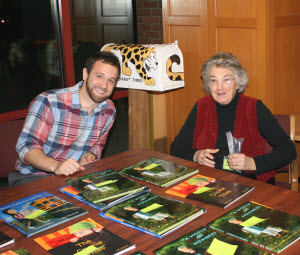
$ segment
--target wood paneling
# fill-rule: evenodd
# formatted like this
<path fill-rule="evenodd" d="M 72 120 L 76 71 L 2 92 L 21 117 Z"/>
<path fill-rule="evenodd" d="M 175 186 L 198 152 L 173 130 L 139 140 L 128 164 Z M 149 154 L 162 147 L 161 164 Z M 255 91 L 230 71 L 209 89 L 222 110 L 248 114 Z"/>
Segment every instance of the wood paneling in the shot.
<path fill-rule="evenodd" d="M 172 42 L 178 40 L 179 46 L 183 54 L 184 60 L 185 82 L 185 86 L 184 88 L 173 91 L 167 93 L 166 101 L 167 121 L 167 131 L 168 149 L 170 143 L 177 134 L 184 122 L 190 110 L 191 110 L 197 99 L 205 94 L 203 88 L 202 88 L 200 68 L 201 63 L 207 58 L 208 54 L 207 11 L 207 3 L 203 0 L 197 0 L 185 2 L 179 1 L 171 1 L 163 0 L 163 7 L 164 39 L 165 43 Z"/>
<path fill-rule="evenodd" d="M 257 38 L 256 33 L 256 29 L 246 28 L 217 28 L 217 51 L 228 51 L 234 53 L 242 64 L 247 70 L 251 75 L 249 78 L 250 81 L 245 94 L 250 96 L 257 97 L 264 95 L 264 86 L 255 86 L 254 80 L 256 82 L 257 70 L 259 67 L 256 62 L 257 58 L 256 42 Z"/>
<path fill-rule="evenodd" d="M 262 100 L 274 114 L 292 114 L 300 112 L 300 101 L 297 97 L 300 93 L 300 88 L 298 81 L 300 62 L 300 1 L 296 0 L 242 0 L 197 0 L 191 1 L 163 0 L 163 11 L 164 39 L 165 43 L 177 40 L 183 53 L 186 85 L 184 89 L 168 92 L 166 101 L 167 121 L 167 127 L 168 147 L 180 129 L 191 108 L 199 97 L 204 96 L 200 80 L 200 66 L 206 59 L 216 52 L 221 51 L 229 51 L 235 54 L 248 71 L 250 82 L 245 94 Z"/>
<path fill-rule="evenodd" d="M 172 16 L 190 16 L 188 17 L 195 16 L 199 16 L 200 12 L 200 6 L 201 2 L 197 0 L 193 0 L 185 1 L 184 5 L 182 0 L 172 0 L 174 1 L 169 1 L 170 6 L 169 9 L 169 15 Z"/>
<path fill-rule="evenodd" d="M 274 110 L 276 113 L 283 114 L 295 113 L 300 112 L 300 102 L 299 98 L 300 92 L 299 80 L 300 60 L 300 47 L 299 49 L 300 41 L 300 26 L 288 26 L 286 27 L 282 27 L 276 28 L 275 33 L 275 74 L 275 87 L 276 91 L 275 96 L 275 103 Z"/>
<path fill-rule="evenodd" d="M 89 42 L 97 42 L 101 47 L 105 44 L 110 43 L 134 43 L 133 32 L 132 4 L 130 0 L 119 1 L 115 0 L 69 0 L 71 9 L 72 37 L 74 41 Z"/>
<path fill-rule="evenodd" d="M 235 17 L 255 17 L 256 15 L 256 0 L 242 0 L 244 1 L 238 0 L 216 0 L 216 16 Z"/>

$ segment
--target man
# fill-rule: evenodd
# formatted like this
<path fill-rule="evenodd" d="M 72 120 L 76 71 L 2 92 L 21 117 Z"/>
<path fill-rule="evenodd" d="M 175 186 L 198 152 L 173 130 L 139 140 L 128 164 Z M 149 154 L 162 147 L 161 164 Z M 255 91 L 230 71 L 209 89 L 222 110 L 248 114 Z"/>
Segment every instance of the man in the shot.
<path fill-rule="evenodd" d="M 33 228 L 36 226 L 42 225 L 47 222 L 50 220 L 48 220 L 45 221 L 38 219 L 39 216 L 48 213 L 45 211 L 37 209 L 33 209 L 33 208 L 22 211 L 17 212 L 16 210 L 12 208 L 9 208 L 5 210 L 4 209 L 3 213 L 11 216 L 15 219 L 22 223 L 24 222 L 27 226 L 29 228 Z"/>
<path fill-rule="evenodd" d="M 257 223 L 252 224 L 248 226 L 243 226 L 242 224 L 244 221 L 234 218 L 232 218 L 228 220 L 228 222 L 234 224 L 239 225 L 243 228 L 241 230 L 245 233 L 251 233 L 255 235 L 268 236 L 275 236 L 279 238 L 281 236 L 280 232 L 288 232 L 278 227 L 274 227 L 272 226 L 266 225 L 265 220 L 267 219 L 264 219 L 261 221 Z M 257 217 L 252 217 L 247 221 L 251 221 L 252 218 L 256 218 Z M 258 223 L 263 222 L 260 224 Z"/>
<path fill-rule="evenodd" d="M 114 122 L 116 113 L 114 105 L 109 99 L 119 79 L 121 70 L 118 58 L 111 53 L 107 52 L 97 52 L 87 60 L 86 66 L 83 70 L 83 81 L 72 87 L 44 92 L 36 97 L 32 102 L 22 131 L 17 143 L 16 148 L 18 159 L 16 163 L 16 168 L 17 172 L 9 174 L 9 183 L 10 187 L 14 187 L 42 178 L 51 174 L 68 176 L 85 169 L 84 165 L 94 161 L 100 159 L 102 151 L 105 145 L 108 133 Z"/>

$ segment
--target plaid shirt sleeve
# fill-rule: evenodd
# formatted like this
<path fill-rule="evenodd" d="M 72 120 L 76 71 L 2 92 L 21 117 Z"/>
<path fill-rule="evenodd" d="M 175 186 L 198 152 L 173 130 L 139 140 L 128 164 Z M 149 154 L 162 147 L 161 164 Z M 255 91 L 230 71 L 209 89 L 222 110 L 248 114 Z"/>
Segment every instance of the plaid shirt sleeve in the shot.
<path fill-rule="evenodd" d="M 90 152 L 91 152 L 96 155 L 97 159 L 99 160 L 101 158 L 102 150 L 103 150 L 106 143 L 107 138 L 109 131 L 113 125 L 116 115 L 116 111 L 114 107 L 114 106 L 107 109 L 105 110 L 109 117 L 107 119 L 103 129 L 101 133 L 99 138 L 95 144 L 91 147 Z"/>
<path fill-rule="evenodd" d="M 24 160 L 26 153 L 35 148 L 38 148 L 43 150 L 43 146 L 47 139 L 50 128 L 51 129 L 54 119 L 52 110 L 51 110 L 49 102 L 46 96 L 42 94 L 38 96 L 31 102 L 26 120 L 23 129 L 19 138 L 17 142 L 16 149 L 19 158 L 22 162 L 26 164 Z"/>

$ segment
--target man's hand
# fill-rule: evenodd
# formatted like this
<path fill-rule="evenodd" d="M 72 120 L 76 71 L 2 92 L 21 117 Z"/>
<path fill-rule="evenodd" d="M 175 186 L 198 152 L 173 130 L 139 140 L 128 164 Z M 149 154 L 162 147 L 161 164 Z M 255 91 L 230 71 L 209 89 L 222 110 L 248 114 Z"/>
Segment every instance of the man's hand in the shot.
<path fill-rule="evenodd" d="M 95 153 L 94 155 L 92 152 L 88 152 L 84 154 L 79 161 L 79 164 L 84 165 L 95 161 L 96 159 Z"/>
<path fill-rule="evenodd" d="M 81 170 L 85 170 L 85 169 L 82 165 L 72 158 L 70 158 L 64 161 L 59 163 L 53 172 L 57 175 L 63 175 L 68 176 L 73 174 Z"/>
<path fill-rule="evenodd" d="M 254 159 L 245 155 L 246 154 L 239 153 L 235 153 L 228 156 L 228 163 L 231 168 L 237 170 L 250 170 L 255 171 L 256 169 L 256 165 Z"/>
<path fill-rule="evenodd" d="M 214 157 L 212 154 L 216 153 L 220 150 L 218 149 L 203 149 L 205 150 L 200 150 L 196 151 L 193 158 L 194 162 L 198 162 L 200 164 L 205 165 L 210 167 L 214 167 L 215 166 L 215 162 L 213 161 Z"/>

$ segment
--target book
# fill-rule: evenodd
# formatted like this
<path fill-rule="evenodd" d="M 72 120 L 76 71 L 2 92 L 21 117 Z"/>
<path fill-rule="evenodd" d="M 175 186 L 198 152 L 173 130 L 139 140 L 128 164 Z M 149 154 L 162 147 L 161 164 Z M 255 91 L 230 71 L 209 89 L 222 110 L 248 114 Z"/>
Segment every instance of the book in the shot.
<path fill-rule="evenodd" d="M 9 236 L 4 233 L 0 231 L 0 248 L 10 244 L 14 242 L 15 240 Z"/>
<path fill-rule="evenodd" d="M 170 185 L 183 179 L 198 172 L 198 169 L 193 168 L 178 164 L 172 162 L 157 158 L 149 158 L 151 159 L 146 159 L 139 162 L 135 164 L 128 166 L 124 168 L 119 171 L 121 173 L 137 179 L 143 180 L 143 181 L 151 183 L 161 187 L 165 187 Z"/>
<path fill-rule="evenodd" d="M 142 194 L 142 193 L 150 191 L 150 188 L 149 188 L 145 186 L 143 190 L 140 190 L 136 192 L 130 193 L 126 195 L 120 197 L 105 201 L 101 202 L 94 203 L 86 198 L 82 195 L 75 189 L 71 186 L 66 186 L 59 188 L 59 191 L 72 197 L 95 208 L 101 211 L 102 211 L 116 204 L 135 196 Z"/>
<path fill-rule="evenodd" d="M 100 213 L 100 216 L 104 217 L 125 225 L 155 236 L 161 238 L 165 236 L 199 216 L 205 212 L 205 209 L 179 201 L 163 197 L 159 195 L 148 192 L 116 205 Z"/>
<path fill-rule="evenodd" d="M 8 224 L 15 228 L 27 236 L 31 236 L 71 220 L 88 213 L 87 211 L 64 200 L 58 197 L 47 192 L 41 192 L 36 194 L 35 194 L 13 202 L 0 206 L 0 218 Z"/>
<path fill-rule="evenodd" d="M 140 251 L 135 251 L 135 252 L 128 254 L 131 255 L 148 255 Z"/>
<path fill-rule="evenodd" d="M 31 255 L 31 253 L 24 248 L 19 248 L 21 249 L 14 250 L 14 254 L 15 253 L 18 255 Z"/>
<path fill-rule="evenodd" d="M 161 255 L 166 255 L 173 254 L 171 255 L 192 254 L 202 254 L 225 255 L 232 255 L 236 254 L 241 255 L 268 255 L 273 253 L 266 252 L 260 249 L 230 236 L 218 232 L 203 226 L 196 229 L 153 251 L 154 254 Z"/>
<path fill-rule="evenodd" d="M 173 187 L 166 191 L 166 193 L 206 203 L 218 206 L 225 208 L 249 192 L 254 189 L 254 187 L 228 182 L 205 176 L 197 174 L 191 178 Z"/>
<path fill-rule="evenodd" d="M 8 251 L 1 253 L 0 255 L 16 255 L 18 254 L 11 250 L 8 250 Z"/>
<path fill-rule="evenodd" d="M 9 250 L 5 252 L 0 254 L 1 255 L 31 255 L 30 251 L 29 253 L 25 248 L 19 248 L 21 249 L 13 250 L 15 251 Z"/>
<path fill-rule="evenodd" d="M 130 250 L 135 249 L 135 245 L 120 237 L 111 232 L 101 225 L 90 218 L 81 221 L 50 234 L 34 239 L 35 243 L 36 242 L 51 254 L 55 255 L 76 254 L 99 254 L 103 255 L 122 254 Z"/>
<path fill-rule="evenodd" d="M 143 190 L 145 187 L 133 181 L 128 178 L 121 175 L 112 169 L 108 169 L 103 171 L 99 171 L 94 173 L 66 180 L 66 183 L 71 186 L 79 192 L 86 198 L 93 203 L 96 203 L 106 201 L 132 193 Z"/>
<path fill-rule="evenodd" d="M 218 230 L 247 242 L 257 245 L 273 252 L 279 253 L 300 238 L 300 217 L 295 216 L 254 202 L 246 202 L 233 209 L 209 223 L 206 225 L 209 227 Z"/>

